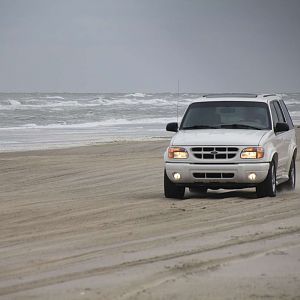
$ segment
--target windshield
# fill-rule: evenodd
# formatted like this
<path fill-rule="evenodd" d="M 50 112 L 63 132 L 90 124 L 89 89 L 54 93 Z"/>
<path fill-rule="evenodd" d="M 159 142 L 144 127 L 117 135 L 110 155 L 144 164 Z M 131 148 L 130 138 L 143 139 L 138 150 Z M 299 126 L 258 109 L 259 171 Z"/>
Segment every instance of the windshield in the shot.
<path fill-rule="evenodd" d="M 199 102 L 191 104 L 188 109 L 183 118 L 180 129 L 204 129 L 215 128 L 250 129 L 256 130 L 271 129 L 271 125 L 269 112 L 267 104 L 262 102 L 238 101 L 213 101 L 209 102 Z"/>

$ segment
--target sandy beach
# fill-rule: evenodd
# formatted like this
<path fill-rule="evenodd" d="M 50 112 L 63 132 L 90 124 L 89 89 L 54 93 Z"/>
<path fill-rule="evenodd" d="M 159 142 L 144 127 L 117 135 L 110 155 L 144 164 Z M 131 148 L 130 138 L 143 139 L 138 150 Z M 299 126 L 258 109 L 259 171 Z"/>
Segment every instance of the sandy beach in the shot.
<path fill-rule="evenodd" d="M 234 191 L 211 191 L 205 196 L 187 193 L 187 198 L 183 202 L 163 198 L 163 153 L 168 144 L 167 140 L 144 142 L 122 142 L 67 149 L 4 153 L 0 154 L 0 299 L 7 299 L 300 299 L 300 181 L 295 192 L 280 192 L 276 198 L 257 199 L 254 189 Z M 297 164 L 299 176 L 300 165 L 298 159 Z M 300 130 L 296 133 L 300 142 Z"/>

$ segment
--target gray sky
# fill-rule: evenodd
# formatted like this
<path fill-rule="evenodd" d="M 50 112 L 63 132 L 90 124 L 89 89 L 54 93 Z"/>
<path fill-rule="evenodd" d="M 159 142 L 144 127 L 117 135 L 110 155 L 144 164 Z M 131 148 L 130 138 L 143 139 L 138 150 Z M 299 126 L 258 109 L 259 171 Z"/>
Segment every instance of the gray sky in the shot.
<path fill-rule="evenodd" d="M 182 92 L 267 92 L 274 91 L 291 92 L 300 91 L 300 0 L 132 0 L 0 0 L 0 91 L 83 92 L 119 92 L 142 91 L 147 92 L 176 91 L 179 78 Z"/>

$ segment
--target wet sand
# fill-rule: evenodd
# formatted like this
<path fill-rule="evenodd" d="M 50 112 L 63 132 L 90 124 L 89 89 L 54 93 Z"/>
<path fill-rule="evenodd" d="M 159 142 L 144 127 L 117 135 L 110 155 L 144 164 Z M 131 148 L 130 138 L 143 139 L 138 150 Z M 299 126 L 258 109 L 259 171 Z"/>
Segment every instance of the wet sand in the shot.
<path fill-rule="evenodd" d="M 256 199 L 254 189 L 234 191 L 211 191 L 205 196 L 187 193 L 187 198 L 183 202 L 163 198 L 163 163 L 162 156 L 168 141 L 126 142 L 59 150 L 49 150 L 0 154 L 0 299 L 300 299 L 300 181 L 295 192 L 280 192 L 276 198 Z"/>

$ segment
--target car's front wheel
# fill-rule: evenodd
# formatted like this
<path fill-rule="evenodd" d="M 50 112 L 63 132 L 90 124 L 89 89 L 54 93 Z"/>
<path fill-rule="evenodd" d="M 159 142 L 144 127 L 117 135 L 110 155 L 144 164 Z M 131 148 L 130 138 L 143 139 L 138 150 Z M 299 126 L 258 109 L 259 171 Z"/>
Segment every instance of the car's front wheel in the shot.
<path fill-rule="evenodd" d="M 164 194 L 166 198 L 184 199 L 185 189 L 185 187 L 183 186 L 179 186 L 173 183 L 169 178 L 166 173 L 166 171 L 164 171 Z"/>
<path fill-rule="evenodd" d="M 277 196 L 276 195 L 276 166 L 274 161 L 271 161 L 269 169 L 268 174 L 266 179 L 256 187 L 256 191 L 257 195 L 259 198 L 268 196 L 273 197 Z"/>

